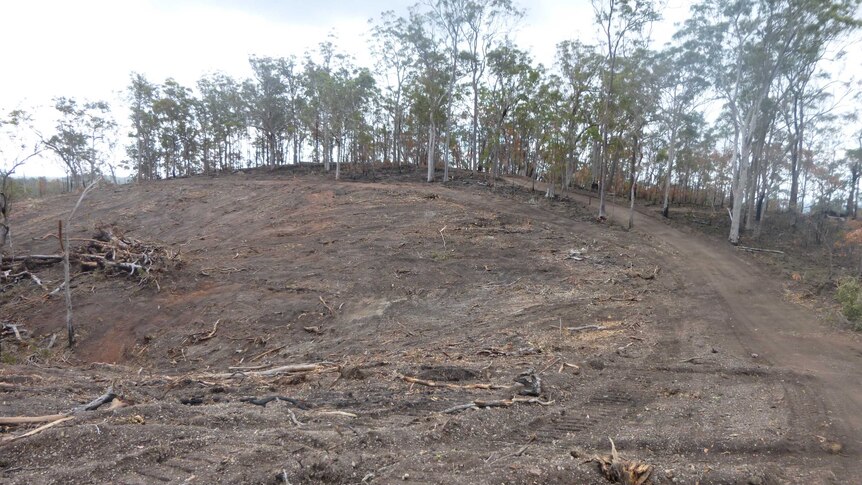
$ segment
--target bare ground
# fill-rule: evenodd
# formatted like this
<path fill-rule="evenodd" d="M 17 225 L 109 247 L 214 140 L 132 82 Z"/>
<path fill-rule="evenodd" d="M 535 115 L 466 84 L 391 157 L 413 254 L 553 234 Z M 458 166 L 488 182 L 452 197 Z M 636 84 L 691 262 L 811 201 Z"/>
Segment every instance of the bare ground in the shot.
<path fill-rule="evenodd" d="M 513 183 L 491 189 L 464 175 L 449 184 L 421 184 L 419 173 L 390 173 L 337 183 L 316 173 L 278 172 L 176 180 L 96 190 L 83 206 L 72 236 L 86 238 L 105 223 L 180 251 L 184 265 L 161 278 L 159 288 L 138 286 L 138 279 L 83 272 L 72 281 L 79 345 L 75 350 L 45 349 L 52 333 L 63 334 L 64 301 L 27 282 L 2 288 L 0 319 L 21 324 L 33 339 L 4 339 L 0 392 L 3 416 L 54 414 L 90 401 L 112 384 L 129 407 L 74 413 L 74 419 L 0 447 L 0 481 L 11 483 L 363 483 L 608 483 L 586 459 L 609 450 L 609 436 L 624 456 L 656 465 L 656 483 L 852 483 L 859 475 L 862 444 L 862 345 L 855 335 L 822 325 L 812 312 L 787 300 L 779 283 L 730 249 L 640 215 L 634 233 L 591 221 L 592 209 L 575 200 L 549 201 Z M 15 206 L 12 219 L 17 253 L 57 253 L 57 239 L 43 238 L 74 202 L 70 196 Z M 543 380 L 542 402 L 448 413 L 442 411 L 473 401 L 513 398 L 520 389 L 513 380 L 530 370 Z M 320 370 L 268 377 L 252 374 L 281 364 L 322 363 Z M 285 395 L 309 406 L 275 400 L 262 408 L 241 399 Z M 59 285 L 58 267 L 39 271 L 49 291 Z M 404 381 L 402 375 L 453 385 L 439 388 Z M 8 426 L 1 437 L 16 436 L 36 426 Z M 494 384 L 507 389 L 474 389 L 472 384 Z M 566 330 L 591 325 L 602 329 Z"/>

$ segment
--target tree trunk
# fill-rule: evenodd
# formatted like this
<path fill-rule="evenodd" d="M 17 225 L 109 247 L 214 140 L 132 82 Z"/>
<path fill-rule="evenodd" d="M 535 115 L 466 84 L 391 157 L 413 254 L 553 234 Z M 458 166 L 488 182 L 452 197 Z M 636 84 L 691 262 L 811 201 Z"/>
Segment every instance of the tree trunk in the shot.
<path fill-rule="evenodd" d="M 850 180 L 847 203 L 846 207 L 847 217 L 855 219 L 855 213 L 856 191 L 858 181 L 860 173 L 859 167 L 856 164 L 851 167 L 851 180 Z"/>
<path fill-rule="evenodd" d="M 749 165 L 749 161 L 751 153 L 751 127 L 756 121 L 757 116 L 752 114 L 752 120 L 744 128 L 742 135 L 742 145 L 739 156 L 739 176 L 733 192 L 733 200 L 732 217 L 729 241 L 734 245 L 738 245 L 741 225 L 742 210 L 744 201 L 745 193 L 748 186 Z"/>
<path fill-rule="evenodd" d="M 791 159 L 791 184 L 789 200 L 789 209 L 792 211 L 800 211 L 797 203 L 799 191 L 800 159 L 804 147 L 803 142 L 803 131 L 804 127 L 803 122 L 804 111 L 798 95 L 795 94 L 793 104 L 793 134 L 790 145 Z"/>
<path fill-rule="evenodd" d="M 758 183 L 761 165 L 763 162 L 761 154 L 756 154 L 752 159 L 750 170 L 751 175 L 749 178 L 746 197 L 747 204 L 746 208 L 745 231 L 754 230 L 755 224 L 756 210 L 755 203 L 757 196 Z"/>
<path fill-rule="evenodd" d="M 452 62 L 449 87 L 447 94 L 447 108 L 445 124 L 445 137 L 443 158 L 444 164 L 444 169 L 443 182 L 449 181 L 448 174 L 452 124 L 452 108 L 455 84 L 455 79 L 457 71 L 458 36 L 453 34 L 452 43 L 453 41 Z"/>
<path fill-rule="evenodd" d="M 669 201 L 671 182 L 671 178 L 675 155 L 677 125 L 675 113 L 672 120 L 672 122 L 670 143 L 668 151 L 668 158 L 666 170 L 664 189 L 664 199 L 662 209 L 662 214 L 665 218 L 669 217 Z"/>
<path fill-rule="evenodd" d="M 629 230 L 633 228 L 634 216 L 634 209 L 636 193 L 636 188 L 637 176 L 636 169 L 639 147 L 639 141 L 636 136 L 633 141 L 634 146 L 632 152 L 630 172 L 630 201 L 628 225 Z"/>
<path fill-rule="evenodd" d="M 478 162 L 478 96 L 478 88 L 477 69 L 474 68 L 473 73 L 472 87 L 473 91 L 473 110 L 472 114 L 471 149 L 470 169 L 474 172 L 477 170 Z"/>
<path fill-rule="evenodd" d="M 434 162 L 435 140 L 435 126 L 432 113 L 429 125 L 427 157 L 427 182 L 432 183 L 434 180 L 434 169 L 435 171 Z"/>
<path fill-rule="evenodd" d="M 335 179 L 339 181 L 340 175 L 340 166 L 342 157 L 343 145 L 343 140 L 338 143 L 336 159 L 336 164 Z"/>

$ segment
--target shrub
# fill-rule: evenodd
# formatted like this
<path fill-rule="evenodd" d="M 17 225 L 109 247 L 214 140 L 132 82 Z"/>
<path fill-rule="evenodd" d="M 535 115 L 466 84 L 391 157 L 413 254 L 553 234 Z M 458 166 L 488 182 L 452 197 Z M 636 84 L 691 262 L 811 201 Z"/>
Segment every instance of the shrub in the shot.
<path fill-rule="evenodd" d="M 845 317 L 854 322 L 857 330 L 862 328 L 862 300 L 862 286 L 856 278 L 846 278 L 839 284 L 836 298 L 842 305 L 842 310 Z"/>

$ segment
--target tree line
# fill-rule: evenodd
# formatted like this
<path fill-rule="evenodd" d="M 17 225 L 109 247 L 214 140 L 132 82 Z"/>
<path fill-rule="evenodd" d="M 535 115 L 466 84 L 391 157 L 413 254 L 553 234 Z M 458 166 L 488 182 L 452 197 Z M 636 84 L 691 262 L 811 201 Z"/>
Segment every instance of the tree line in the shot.
<path fill-rule="evenodd" d="M 558 43 L 554 65 L 544 67 L 511 40 L 512 29 L 525 14 L 510 0 L 426 0 L 401 17 L 390 10 L 369 21 L 374 66 L 359 66 L 329 38 L 301 57 L 250 57 L 251 78 L 238 79 L 222 73 L 204 75 L 194 86 L 183 86 L 172 78 L 158 84 L 135 72 L 126 91 L 130 131 L 123 165 L 139 181 L 253 167 L 315 162 L 338 176 L 342 163 L 427 166 L 427 180 L 448 180 L 450 167 L 497 175 L 520 174 L 548 183 L 548 196 L 571 187 L 593 188 L 600 192 L 599 217 L 603 217 L 606 197 L 645 198 L 661 205 L 666 216 L 673 202 L 727 208 L 732 222 L 729 239 L 737 244 L 741 230 L 758 232 L 768 210 L 828 210 L 856 216 L 859 178 L 862 174 L 862 130 L 852 142 L 841 138 L 842 127 L 856 120 L 859 97 L 848 79 L 833 79 L 826 69 L 860 22 L 855 16 L 862 0 L 702 0 L 692 6 L 690 18 L 680 26 L 671 43 L 655 49 L 647 34 L 662 14 L 653 0 L 592 0 L 599 39 L 593 45 L 571 39 Z M 55 99 L 58 120 L 54 134 L 40 136 L 43 149 L 53 152 L 78 184 L 119 166 L 108 162 L 119 140 L 107 103 Z"/>

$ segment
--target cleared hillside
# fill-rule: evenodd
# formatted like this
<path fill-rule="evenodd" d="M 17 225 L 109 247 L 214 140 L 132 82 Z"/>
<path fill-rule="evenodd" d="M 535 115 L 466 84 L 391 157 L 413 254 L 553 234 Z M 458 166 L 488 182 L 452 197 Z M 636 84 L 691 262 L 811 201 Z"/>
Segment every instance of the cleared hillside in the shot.
<path fill-rule="evenodd" d="M 27 330 L 23 338 L 4 335 L 0 393 L 5 417 L 64 413 L 112 388 L 127 407 L 73 412 L 74 419 L 2 446 L 0 478 L 8 482 L 214 483 L 606 483 L 589 456 L 610 453 L 609 436 L 623 456 L 656 465 L 652 478 L 661 483 L 770 483 L 774 480 L 814 483 L 847 473 L 859 457 L 858 444 L 819 420 L 828 416 L 807 393 L 806 375 L 752 356 L 739 336 L 726 331 L 735 317 L 713 290 L 680 270 L 677 250 L 656 238 L 591 221 L 592 211 L 572 200 L 549 200 L 507 183 L 492 190 L 464 173 L 448 184 L 422 184 L 420 174 L 390 172 L 338 182 L 310 170 L 288 170 L 173 180 L 97 189 L 84 202 L 70 235 L 84 245 L 101 227 L 178 252 L 178 262 L 146 286 L 139 277 L 73 268 L 72 292 L 79 345 L 64 349 L 65 307 L 61 292 L 50 294 L 63 279 L 59 264 L 35 269 L 47 291 L 28 280 L 3 285 L 1 319 Z M 58 254 L 57 223 L 76 201 L 74 195 L 15 205 L 12 219 L 16 254 Z M 0 439 L 19 435 L 39 425 L 9 425 Z M 250 400 L 282 396 L 261 407 Z"/>

